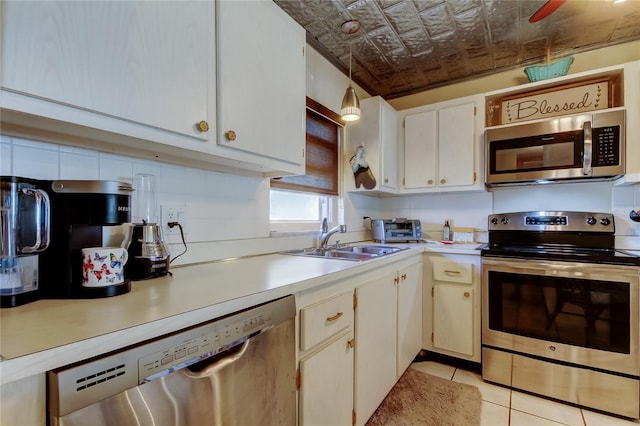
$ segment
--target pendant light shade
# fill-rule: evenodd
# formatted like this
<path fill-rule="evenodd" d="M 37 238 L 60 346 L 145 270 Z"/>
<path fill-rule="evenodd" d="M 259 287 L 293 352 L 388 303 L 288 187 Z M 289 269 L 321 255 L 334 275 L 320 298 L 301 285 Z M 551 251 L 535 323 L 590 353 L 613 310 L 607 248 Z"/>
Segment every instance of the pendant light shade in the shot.
<path fill-rule="evenodd" d="M 344 121 L 354 121 L 359 119 L 361 114 L 360 104 L 359 100 L 355 91 L 351 85 L 347 88 L 342 102 L 341 111 L 341 119 Z"/>
<path fill-rule="evenodd" d="M 350 48 L 349 67 L 349 85 L 343 98 L 341 108 L 341 119 L 344 121 L 354 121 L 360 119 L 361 112 L 359 99 L 354 89 L 351 84 L 351 61 L 352 57 Z"/>

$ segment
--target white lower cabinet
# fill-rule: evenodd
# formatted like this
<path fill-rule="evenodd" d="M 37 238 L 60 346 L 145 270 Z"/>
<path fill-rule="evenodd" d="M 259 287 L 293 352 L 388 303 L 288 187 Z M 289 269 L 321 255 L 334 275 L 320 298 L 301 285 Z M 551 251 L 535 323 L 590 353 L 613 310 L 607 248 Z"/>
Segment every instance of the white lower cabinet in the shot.
<path fill-rule="evenodd" d="M 354 325 L 353 289 L 338 295 L 325 298 L 300 309 L 300 331 L 298 383 L 299 387 L 299 424 L 310 426 L 339 425 L 352 425 L 353 401 Z"/>
<path fill-rule="evenodd" d="M 422 329 L 421 325 L 422 311 L 421 301 L 422 289 L 422 264 L 419 259 L 410 259 L 380 271 L 377 278 L 356 288 L 355 333 L 356 343 L 355 347 L 354 396 L 355 425 L 364 425 L 421 349 L 421 341 Z"/>
<path fill-rule="evenodd" d="M 425 264 L 425 293 L 423 297 L 423 345 L 424 349 L 454 357 L 476 362 L 480 362 L 481 358 L 480 352 L 480 317 L 481 313 L 480 280 L 480 257 L 472 255 L 439 254 L 427 256 Z"/>
<path fill-rule="evenodd" d="M 303 380 L 299 392 L 299 424 L 304 425 L 352 425 L 353 399 L 353 328 L 328 342 L 327 346 L 322 346 L 316 351 L 300 360 L 299 365 L 300 376 Z"/>
<path fill-rule="evenodd" d="M 356 288 L 356 334 L 354 396 L 354 407 L 356 415 L 356 425 L 363 425 L 373 413 L 395 383 L 397 378 L 396 363 L 396 357 L 397 273 L 395 269 L 381 274 L 379 278 Z"/>
<path fill-rule="evenodd" d="M 397 311 L 397 377 L 401 376 L 411 363 L 422 347 L 422 294 L 423 290 L 422 281 L 422 263 L 418 261 L 402 268 L 399 272 Z"/>
<path fill-rule="evenodd" d="M 422 264 L 420 255 L 390 265 L 367 271 L 327 286 L 302 293 L 299 298 L 300 305 L 298 358 L 299 362 L 299 422 L 300 426 L 317 425 L 364 425 L 374 412 L 421 349 L 422 342 Z"/>
<path fill-rule="evenodd" d="M 34 426 L 47 424 L 46 417 L 46 374 L 43 373 L 24 378 L 11 382 L 0 385 L 0 425 L 27 425 Z"/>

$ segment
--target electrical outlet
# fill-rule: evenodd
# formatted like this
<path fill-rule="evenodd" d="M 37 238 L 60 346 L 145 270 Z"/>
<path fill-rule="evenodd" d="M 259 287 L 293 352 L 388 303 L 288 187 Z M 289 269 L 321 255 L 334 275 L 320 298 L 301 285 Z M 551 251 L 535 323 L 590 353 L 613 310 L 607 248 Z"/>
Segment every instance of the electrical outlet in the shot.
<path fill-rule="evenodd" d="M 177 226 L 170 228 L 167 223 L 176 222 L 180 224 L 185 235 L 187 234 L 187 215 L 185 205 L 171 204 L 161 205 L 161 219 L 163 234 L 165 236 L 171 236 L 173 235 L 180 236 L 180 228 Z"/>

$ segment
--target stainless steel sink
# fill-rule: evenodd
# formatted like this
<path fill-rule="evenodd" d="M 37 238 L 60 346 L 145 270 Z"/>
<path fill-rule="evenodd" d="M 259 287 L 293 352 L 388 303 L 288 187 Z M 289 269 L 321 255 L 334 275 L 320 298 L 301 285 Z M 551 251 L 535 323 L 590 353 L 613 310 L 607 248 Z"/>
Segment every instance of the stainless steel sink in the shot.
<path fill-rule="evenodd" d="M 301 256 L 328 258 L 358 261 L 367 260 L 406 250 L 407 248 L 383 246 L 379 245 L 354 245 L 352 246 L 346 246 L 329 248 L 325 249 L 319 248 L 312 248 L 292 250 L 282 252 L 283 254 Z"/>
<path fill-rule="evenodd" d="M 399 252 L 405 248 L 393 247 L 378 245 L 360 245 L 358 246 L 354 246 L 338 247 L 335 251 L 367 254 L 372 254 L 378 256 Z"/>

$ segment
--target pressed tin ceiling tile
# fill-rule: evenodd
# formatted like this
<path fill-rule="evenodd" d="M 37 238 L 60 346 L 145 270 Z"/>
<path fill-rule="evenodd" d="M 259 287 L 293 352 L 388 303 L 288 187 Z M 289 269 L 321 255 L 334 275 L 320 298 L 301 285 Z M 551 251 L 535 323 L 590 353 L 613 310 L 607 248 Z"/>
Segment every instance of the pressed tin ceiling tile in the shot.
<path fill-rule="evenodd" d="M 413 31 L 416 29 L 421 27 L 421 22 L 420 20 L 413 2 L 409 0 L 406 0 L 387 8 L 383 11 L 389 22 L 395 31 L 399 34 Z"/>
<path fill-rule="evenodd" d="M 420 13 L 421 19 L 430 36 L 434 36 L 446 32 L 450 32 L 455 27 L 454 22 L 447 9 L 445 4 L 443 3 L 432 8 L 424 10 Z"/>
<path fill-rule="evenodd" d="M 400 39 L 394 31 L 387 27 L 381 27 L 372 31 L 367 34 L 368 38 L 372 41 L 381 52 L 388 52 L 399 49 L 405 49 Z"/>
<path fill-rule="evenodd" d="M 528 18 L 544 4 L 547 0 L 274 0 L 282 9 L 307 30 L 307 41 L 331 62 L 346 73 L 348 69 L 350 47 L 353 54 L 353 80 L 373 95 L 380 95 L 388 99 L 409 94 L 491 73 L 545 62 L 548 47 L 553 60 L 576 53 L 640 39 L 640 0 L 629 0 L 615 5 L 612 0 L 568 0 L 551 15 L 536 23 L 529 23 Z M 340 24 L 349 19 L 357 19 L 363 25 L 357 33 L 350 35 L 341 33 Z"/>

